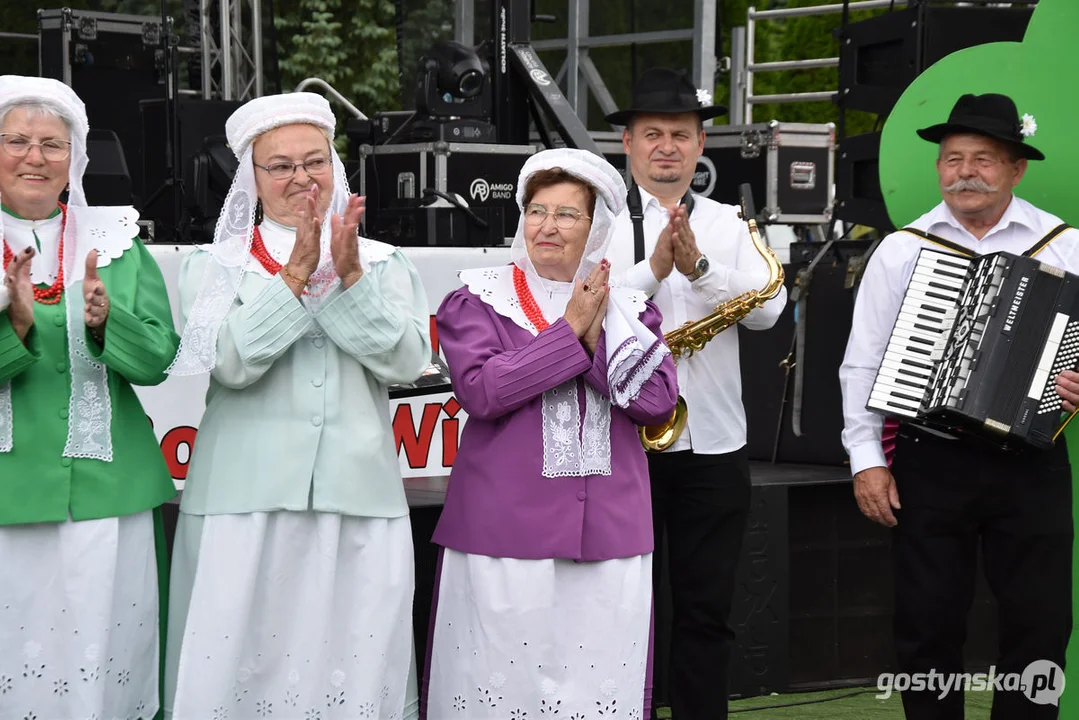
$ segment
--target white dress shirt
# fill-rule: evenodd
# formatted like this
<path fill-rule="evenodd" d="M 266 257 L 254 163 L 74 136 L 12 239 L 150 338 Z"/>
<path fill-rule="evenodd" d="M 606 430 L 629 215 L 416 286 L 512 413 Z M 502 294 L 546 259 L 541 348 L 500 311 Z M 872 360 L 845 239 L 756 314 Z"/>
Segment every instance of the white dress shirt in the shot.
<path fill-rule="evenodd" d="M 865 409 L 866 404 L 920 250 L 940 247 L 910 233 L 898 231 L 884 238 L 870 259 L 858 292 L 849 340 L 840 373 L 845 425 L 841 439 L 850 457 L 852 475 L 866 468 L 887 465 L 881 444 L 883 416 Z M 908 226 L 959 244 L 978 255 L 1005 252 L 1021 255 L 1063 221 L 1014 196 L 1000 220 L 980 241 L 964 228 L 943 202 Z M 1072 273 L 1079 273 L 1079 231 L 1070 228 L 1059 235 L 1037 255 L 1039 260 Z"/>
<path fill-rule="evenodd" d="M 737 208 L 695 194 L 690 223 L 698 248 L 709 259 L 709 271 L 693 283 L 675 268 L 663 282 L 656 280 L 648 261 L 670 216 L 657 199 L 642 188 L 645 260 L 634 265 L 634 231 L 628 208 L 615 219 L 615 240 L 611 245 L 608 256 L 614 281 L 645 291 L 663 315 L 662 330 L 667 333 L 687 322 L 700 320 L 710 314 L 717 305 L 744 292 L 762 289 L 768 280 L 768 266 L 753 245 L 746 223 L 739 218 Z M 678 360 L 679 389 L 687 404 L 688 418 L 685 430 L 669 451 L 688 450 L 701 454 L 719 454 L 732 452 L 746 445 L 746 420 L 742 399 L 737 326 L 724 331 L 691 357 Z M 787 295 L 784 287 L 778 295 L 750 313 L 740 323 L 748 329 L 763 330 L 773 327 L 786 304 Z"/>

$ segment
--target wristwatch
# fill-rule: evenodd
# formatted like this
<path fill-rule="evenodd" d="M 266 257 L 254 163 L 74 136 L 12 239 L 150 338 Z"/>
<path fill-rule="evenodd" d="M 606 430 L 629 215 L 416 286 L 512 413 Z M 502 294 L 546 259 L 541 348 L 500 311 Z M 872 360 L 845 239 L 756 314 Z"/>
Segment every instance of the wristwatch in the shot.
<path fill-rule="evenodd" d="M 707 258 L 704 254 L 701 254 L 695 264 L 693 271 L 685 275 L 691 283 L 704 275 L 709 270 L 709 262 Z"/>

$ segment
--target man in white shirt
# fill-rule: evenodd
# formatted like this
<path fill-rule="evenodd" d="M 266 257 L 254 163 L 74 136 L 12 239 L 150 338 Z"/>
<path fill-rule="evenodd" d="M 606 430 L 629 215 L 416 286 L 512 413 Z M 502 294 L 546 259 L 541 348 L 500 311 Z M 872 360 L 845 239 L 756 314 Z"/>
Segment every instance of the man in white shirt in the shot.
<path fill-rule="evenodd" d="M 666 533 L 674 614 L 670 656 L 670 695 L 673 720 L 714 720 L 727 717 L 728 674 L 735 635 L 729 622 L 737 566 L 750 505 L 750 483 L 736 325 L 713 339 L 702 351 L 678 362 L 679 388 L 688 405 L 688 421 L 679 439 L 666 451 L 649 455 L 656 548 L 653 574 L 659 579 Z M 632 173 L 629 206 L 640 208 L 639 234 L 629 208 L 616 219 L 617 242 L 609 250 L 613 278 L 646 292 L 662 312 L 664 333 L 709 315 L 717 305 L 744 292 L 764 288 L 769 278 L 768 266 L 754 246 L 737 208 L 688 192 L 704 143 L 703 121 L 727 111 L 711 104 L 710 93 L 696 90 L 683 73 L 659 68 L 644 72 L 634 90 L 632 108 L 608 115 L 608 123 L 625 126 L 623 141 Z M 740 324 L 749 330 L 765 330 L 775 324 L 786 302 L 786 290 L 751 313 Z"/>
<path fill-rule="evenodd" d="M 963 433 L 941 435 L 905 421 L 898 427 L 893 458 L 886 458 L 882 443 L 883 417 L 865 408 L 920 250 L 930 246 L 972 256 L 1003 251 L 1021 255 L 1059 231 L 1037 254 L 1039 261 L 1079 274 L 1079 232 L 1069 228 L 1059 232 L 1060 220 L 1012 194 L 1031 160 L 1045 157 L 1025 141 L 1035 128 L 1031 118 L 1021 123 L 1014 102 L 1004 95 L 961 96 L 947 122 L 917 131 L 921 138 L 941 145 L 936 165 L 943 202 L 904 229 L 886 237 L 870 260 L 857 299 L 849 341 L 840 374 L 845 421 L 843 441 L 850 457 L 856 501 L 865 516 L 892 529 L 895 596 L 895 644 L 901 673 L 962 673 L 968 611 L 973 599 L 979 542 L 987 579 L 999 605 L 999 655 L 995 674 L 1022 673 L 1031 662 L 1047 659 L 1062 668 L 1071 628 L 1072 511 L 1071 472 L 1064 442 L 1047 451 L 1007 451 Z M 906 717 L 931 720 L 963 717 L 963 692 L 903 692 Z M 996 687 L 992 718 L 1056 718 L 1057 704 L 1035 704 L 1021 693 Z M 1070 413 L 1079 402 L 1079 375 L 1066 370 L 1057 380 L 1057 389 Z M 1061 671 L 1045 679 L 1062 686 Z"/>

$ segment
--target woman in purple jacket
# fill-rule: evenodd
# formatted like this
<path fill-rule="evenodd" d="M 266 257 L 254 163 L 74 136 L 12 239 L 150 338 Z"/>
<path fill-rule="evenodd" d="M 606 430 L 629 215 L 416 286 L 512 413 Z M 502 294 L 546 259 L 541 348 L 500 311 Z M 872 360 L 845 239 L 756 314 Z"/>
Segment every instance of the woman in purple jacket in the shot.
<path fill-rule="evenodd" d="M 434 542 L 442 546 L 424 694 L 427 719 L 488 718 L 594 717 L 598 714 L 640 719 L 644 707 L 650 625 L 653 541 L 647 463 L 635 426 L 667 420 L 678 396 L 675 365 L 660 335 L 660 312 L 639 293 L 608 286 L 609 266 L 604 257 L 612 235 L 613 219 L 624 207 L 626 188 L 620 174 L 602 158 L 581 150 L 559 149 L 540 152 L 525 163 L 517 186 L 522 215 L 508 266 L 462 271 L 463 287 L 447 296 L 437 314 L 438 332 L 459 402 L 469 414 Z"/>

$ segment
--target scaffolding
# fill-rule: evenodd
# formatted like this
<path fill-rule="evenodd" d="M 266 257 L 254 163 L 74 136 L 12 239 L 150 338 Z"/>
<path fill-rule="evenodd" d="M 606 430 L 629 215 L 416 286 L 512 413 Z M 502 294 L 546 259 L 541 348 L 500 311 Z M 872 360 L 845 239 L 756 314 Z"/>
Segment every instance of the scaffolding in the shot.
<path fill-rule="evenodd" d="M 200 0 L 201 53 L 202 57 L 202 98 L 246 101 L 263 95 L 262 14 L 260 0 Z"/>
<path fill-rule="evenodd" d="M 839 67 L 839 57 L 816 58 L 758 63 L 755 58 L 757 24 L 761 21 L 879 9 L 890 9 L 906 6 L 909 0 L 862 0 L 854 2 L 805 7 L 758 10 L 752 6 L 748 8 L 746 26 L 733 28 L 731 48 L 732 58 L 731 107 L 730 124 L 749 124 L 753 122 L 753 105 L 781 103 L 832 101 L 839 88 L 818 91 L 761 95 L 754 95 L 754 76 L 758 73 L 832 67 Z"/>
<path fill-rule="evenodd" d="M 616 112 L 618 108 L 605 82 L 588 53 L 592 48 L 686 41 L 693 42 L 693 82 L 697 87 L 714 88 L 718 62 L 715 56 L 717 17 L 717 0 L 694 0 L 694 23 L 692 28 L 600 36 L 589 36 L 589 17 L 591 0 L 567 0 L 568 37 L 564 39 L 536 40 L 530 43 L 535 50 L 566 50 L 566 59 L 555 75 L 556 83 L 566 87 L 565 97 L 582 122 L 587 126 L 589 91 L 605 114 Z M 455 13 L 455 41 L 469 46 L 474 45 L 474 0 L 456 0 Z"/>

